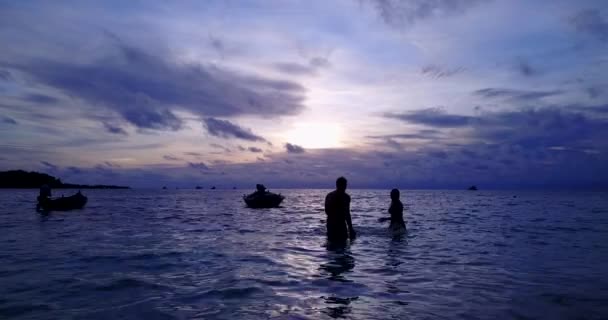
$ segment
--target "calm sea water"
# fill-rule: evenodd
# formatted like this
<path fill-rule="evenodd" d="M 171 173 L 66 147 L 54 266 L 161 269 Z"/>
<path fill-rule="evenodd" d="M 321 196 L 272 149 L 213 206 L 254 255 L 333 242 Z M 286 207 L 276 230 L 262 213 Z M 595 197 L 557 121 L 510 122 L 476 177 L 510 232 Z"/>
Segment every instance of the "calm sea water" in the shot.
<path fill-rule="evenodd" d="M 359 237 L 345 249 L 326 248 L 324 236 L 323 197 L 328 190 L 283 190 L 286 200 L 282 208 L 255 210 L 245 208 L 241 198 L 244 191 L 200 190 L 86 190 L 90 203 L 82 210 L 41 216 L 34 211 L 35 190 L 6 190 L 0 192 L 0 319 L 195 319 L 318 319 L 337 318 L 360 319 L 608 319 L 608 193 L 562 192 L 402 191 L 409 234 L 401 238 L 392 238 L 386 231 L 387 223 L 376 222 L 379 217 L 388 215 L 388 191 L 351 190 L 353 219 Z"/>

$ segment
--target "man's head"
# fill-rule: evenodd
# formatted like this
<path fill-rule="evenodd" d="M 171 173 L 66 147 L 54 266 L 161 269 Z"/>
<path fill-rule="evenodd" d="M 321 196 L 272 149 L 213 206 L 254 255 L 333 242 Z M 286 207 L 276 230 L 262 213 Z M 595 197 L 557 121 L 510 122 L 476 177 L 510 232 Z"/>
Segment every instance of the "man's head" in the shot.
<path fill-rule="evenodd" d="M 336 181 L 336 189 L 343 192 L 346 190 L 347 186 L 347 179 L 343 177 L 339 177 Z"/>

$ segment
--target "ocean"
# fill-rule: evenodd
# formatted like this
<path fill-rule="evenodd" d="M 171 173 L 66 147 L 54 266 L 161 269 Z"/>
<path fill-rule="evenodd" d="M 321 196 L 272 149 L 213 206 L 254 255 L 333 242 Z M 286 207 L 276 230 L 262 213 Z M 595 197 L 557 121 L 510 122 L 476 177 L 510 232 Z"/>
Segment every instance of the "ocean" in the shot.
<path fill-rule="evenodd" d="M 37 190 L 0 190 L 0 319 L 447 319 L 608 319 L 608 192 L 478 191 L 437 191 L 401 190 L 408 230 L 406 235 L 394 238 L 387 231 L 388 222 L 380 223 L 377 218 L 388 216 L 389 190 L 350 190 L 352 215 L 358 238 L 343 249 L 326 246 L 323 201 L 328 190 L 271 190 L 287 196 L 280 209 L 247 209 L 242 200 L 243 190 L 83 190 L 90 199 L 85 209 L 41 215 L 34 211 Z M 54 196 L 72 193 L 65 190 L 54 190 Z"/>

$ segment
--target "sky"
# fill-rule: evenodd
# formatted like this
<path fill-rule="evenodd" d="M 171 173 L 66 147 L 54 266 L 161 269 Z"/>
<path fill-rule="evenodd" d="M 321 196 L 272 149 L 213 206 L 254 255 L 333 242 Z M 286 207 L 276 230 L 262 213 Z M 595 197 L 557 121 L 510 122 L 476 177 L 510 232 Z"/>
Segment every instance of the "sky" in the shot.
<path fill-rule="evenodd" d="M 260 182 L 271 188 L 299 187 L 332 188 L 338 176 L 345 176 L 353 188 L 465 188 L 473 184 L 483 188 L 608 188 L 608 1 L 439 0 L 211 1 L 0 1 L 0 170 L 21 169 L 50 173 L 72 183 L 119 184 L 135 187 L 251 187 Z"/>

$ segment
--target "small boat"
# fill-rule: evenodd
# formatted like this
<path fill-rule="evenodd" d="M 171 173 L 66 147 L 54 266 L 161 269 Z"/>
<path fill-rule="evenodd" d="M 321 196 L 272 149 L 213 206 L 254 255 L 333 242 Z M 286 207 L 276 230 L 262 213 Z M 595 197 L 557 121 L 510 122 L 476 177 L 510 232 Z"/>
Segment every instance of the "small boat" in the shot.
<path fill-rule="evenodd" d="M 474 185 L 470 187 L 469 186 L 468 190 L 473 191 L 477 191 L 478 190 L 476 186 Z"/>
<path fill-rule="evenodd" d="M 37 210 L 46 212 L 51 211 L 64 211 L 83 208 L 87 202 L 88 198 L 79 191 L 77 193 L 71 196 L 45 200 L 39 201 L 37 206 Z"/>
<path fill-rule="evenodd" d="M 264 185 L 256 185 L 257 191 L 253 193 L 248 195 L 244 195 L 243 198 L 247 206 L 251 208 L 271 208 L 278 207 L 285 197 L 280 194 L 271 193 L 265 189 Z"/>

